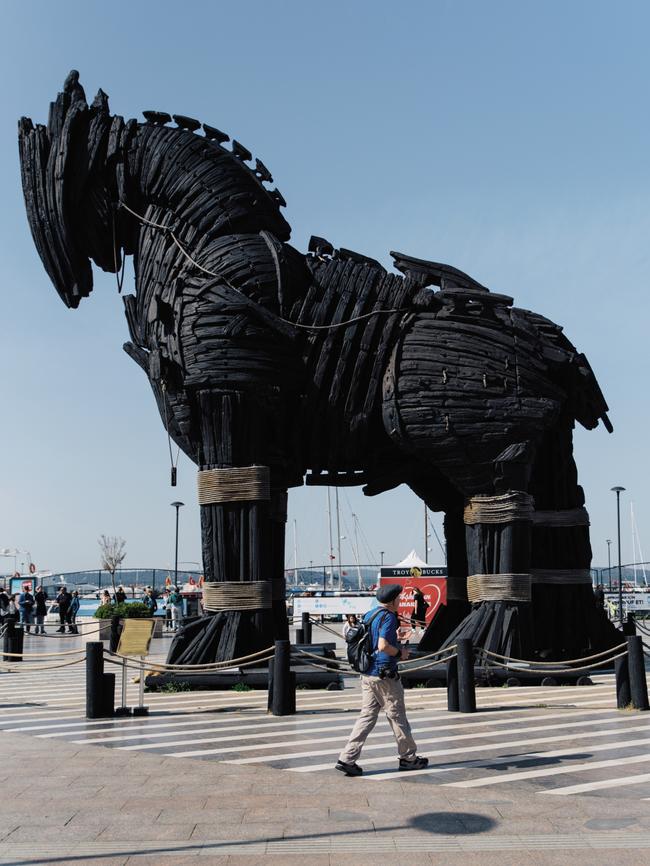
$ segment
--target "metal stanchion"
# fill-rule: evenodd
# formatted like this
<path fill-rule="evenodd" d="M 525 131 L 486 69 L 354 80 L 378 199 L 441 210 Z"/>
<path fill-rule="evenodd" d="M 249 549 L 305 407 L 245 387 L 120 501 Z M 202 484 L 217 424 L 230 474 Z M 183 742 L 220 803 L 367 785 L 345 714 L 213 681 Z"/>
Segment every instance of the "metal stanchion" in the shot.
<path fill-rule="evenodd" d="M 629 706 L 631 702 L 630 680 L 629 671 L 628 656 L 627 654 L 619 658 L 615 659 L 615 678 L 616 688 L 617 708 L 623 709 Z"/>
<path fill-rule="evenodd" d="M 131 714 L 131 709 L 127 704 L 127 672 L 126 659 L 122 658 L 122 674 L 121 697 L 121 705 L 115 709 L 115 716 L 126 716 Z"/>
<path fill-rule="evenodd" d="M 476 703 L 474 669 L 474 651 L 471 639 L 458 639 L 457 645 L 459 708 L 460 712 L 468 713 L 472 713 L 476 711 Z"/>
<path fill-rule="evenodd" d="M 459 712 L 459 692 L 458 669 L 458 658 L 451 658 L 447 664 L 447 707 L 448 711 L 455 712 Z"/>
<path fill-rule="evenodd" d="M 312 644 L 312 625 L 309 612 L 302 612 L 302 627 L 304 642 L 306 644 Z"/>
<path fill-rule="evenodd" d="M 645 669 L 645 664 L 643 642 L 641 636 L 631 636 L 627 637 L 628 653 L 629 678 L 631 702 L 635 709 L 646 711 L 650 708 Z"/>
<path fill-rule="evenodd" d="M 281 716 L 295 714 L 296 710 L 296 674 L 290 670 L 291 646 L 289 640 L 277 640 L 275 644 L 275 651 L 272 665 L 269 666 L 270 711 L 275 716 Z"/>
<path fill-rule="evenodd" d="M 149 707 L 144 705 L 144 690 L 145 668 L 145 658 L 141 657 L 140 662 L 139 693 L 138 706 L 134 707 L 132 712 L 134 716 L 141 716 L 148 715 Z"/>
<path fill-rule="evenodd" d="M 623 624 L 622 629 L 624 635 L 628 636 L 632 636 L 636 634 L 636 624 L 635 620 L 634 613 L 628 612 L 626 620 Z"/>

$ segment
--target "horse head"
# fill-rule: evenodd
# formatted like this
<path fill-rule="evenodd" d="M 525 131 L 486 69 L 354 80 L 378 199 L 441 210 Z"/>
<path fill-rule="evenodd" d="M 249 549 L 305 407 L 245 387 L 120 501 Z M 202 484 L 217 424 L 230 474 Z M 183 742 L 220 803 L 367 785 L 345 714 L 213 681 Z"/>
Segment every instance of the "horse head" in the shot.
<path fill-rule="evenodd" d="M 268 231 L 281 241 L 289 240 L 290 228 L 278 209 L 286 203 L 279 192 L 264 185 L 273 181 L 268 169 L 258 159 L 252 167 L 250 151 L 233 139 L 231 150 L 223 146 L 230 138 L 212 126 L 175 114 L 176 128 L 167 125 L 173 118 L 164 112 L 146 111 L 144 124 L 109 114 L 108 97 L 101 89 L 89 107 L 77 71 L 72 71 L 51 107 L 47 125 L 35 124 L 27 117 L 19 121 L 19 141 L 23 187 L 32 236 L 46 270 L 66 306 L 75 308 L 93 289 L 91 261 L 106 272 L 119 272 L 123 255 L 137 252 L 143 226 L 154 217 L 185 235 L 205 241 L 230 233 Z M 205 135 L 195 134 L 201 126 Z"/>
<path fill-rule="evenodd" d="M 114 210 L 111 203 L 117 199 L 117 190 L 108 168 L 107 154 L 112 123 L 106 94 L 100 89 L 92 105 L 88 106 L 77 72 L 73 70 L 66 79 L 63 90 L 51 105 L 47 125 L 35 124 L 28 117 L 19 120 L 19 142 L 23 187 L 32 236 L 47 272 L 65 305 L 75 309 L 83 298 L 89 295 L 93 287 L 91 260 L 105 271 L 116 271 L 121 265 L 121 253 L 113 231 Z"/>

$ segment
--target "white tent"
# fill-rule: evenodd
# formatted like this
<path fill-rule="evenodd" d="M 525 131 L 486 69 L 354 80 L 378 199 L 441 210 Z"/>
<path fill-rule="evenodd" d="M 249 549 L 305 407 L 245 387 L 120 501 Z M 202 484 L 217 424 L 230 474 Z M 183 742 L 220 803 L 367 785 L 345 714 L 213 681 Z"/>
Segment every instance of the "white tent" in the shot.
<path fill-rule="evenodd" d="M 427 564 L 419 557 L 414 549 L 403 559 L 392 567 L 397 568 L 411 568 L 416 567 L 420 569 L 426 568 Z"/>

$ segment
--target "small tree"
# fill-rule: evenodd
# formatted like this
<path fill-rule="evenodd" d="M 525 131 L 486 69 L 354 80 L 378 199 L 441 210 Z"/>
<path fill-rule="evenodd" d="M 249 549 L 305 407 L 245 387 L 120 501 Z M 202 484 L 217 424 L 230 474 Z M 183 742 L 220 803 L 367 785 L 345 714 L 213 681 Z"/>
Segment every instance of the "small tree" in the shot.
<path fill-rule="evenodd" d="M 100 548 L 101 562 L 101 568 L 109 572 L 113 589 L 113 595 L 115 596 L 116 590 L 115 573 L 126 557 L 125 544 L 125 540 L 119 537 L 110 536 L 106 536 L 102 534 L 98 540 Z"/>

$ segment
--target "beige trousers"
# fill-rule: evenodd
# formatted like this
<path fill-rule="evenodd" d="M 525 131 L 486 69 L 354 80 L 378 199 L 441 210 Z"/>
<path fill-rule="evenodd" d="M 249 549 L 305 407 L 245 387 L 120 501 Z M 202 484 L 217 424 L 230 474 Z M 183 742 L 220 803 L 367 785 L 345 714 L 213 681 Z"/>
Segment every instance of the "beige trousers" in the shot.
<path fill-rule="evenodd" d="M 359 757 L 366 739 L 376 724 L 380 709 L 383 708 L 396 740 L 400 759 L 411 761 L 416 757 L 416 744 L 412 736 L 410 725 L 406 716 L 403 685 L 399 679 L 382 679 L 372 676 L 361 676 L 362 704 L 360 714 L 355 724 L 345 747 L 338 758 L 344 763 L 354 763 Z"/>

